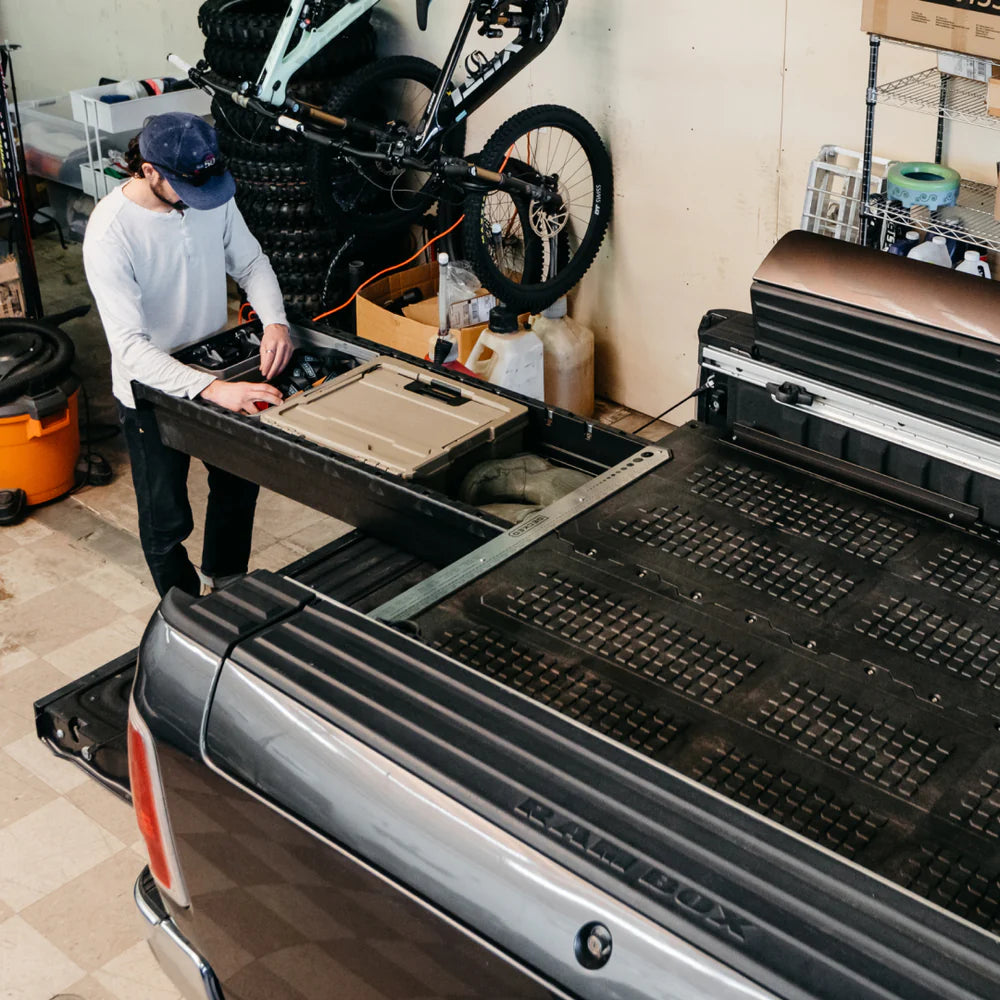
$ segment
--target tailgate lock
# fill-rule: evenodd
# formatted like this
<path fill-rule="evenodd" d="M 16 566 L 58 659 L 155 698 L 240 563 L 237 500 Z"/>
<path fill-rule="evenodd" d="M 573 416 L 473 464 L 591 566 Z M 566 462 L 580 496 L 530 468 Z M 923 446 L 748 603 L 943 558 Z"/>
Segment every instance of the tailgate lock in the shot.
<path fill-rule="evenodd" d="M 578 962 L 586 969 L 595 970 L 602 968 L 610 959 L 613 946 L 612 935 L 606 926 L 596 922 L 585 925 L 577 935 L 575 943 L 575 951 Z"/>
<path fill-rule="evenodd" d="M 766 389 L 777 402 L 792 405 L 801 405 L 808 406 L 813 403 L 814 397 L 803 386 L 787 381 L 780 384 L 767 382 Z"/>

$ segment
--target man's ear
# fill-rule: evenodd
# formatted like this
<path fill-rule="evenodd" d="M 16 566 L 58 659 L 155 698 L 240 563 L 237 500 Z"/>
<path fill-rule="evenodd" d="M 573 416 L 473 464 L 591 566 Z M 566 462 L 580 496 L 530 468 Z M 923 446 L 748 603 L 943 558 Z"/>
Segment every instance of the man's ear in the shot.
<path fill-rule="evenodd" d="M 142 174 L 143 178 L 149 181 L 155 180 L 159 175 L 157 170 L 152 165 L 147 162 L 143 162 L 141 166 Z"/>

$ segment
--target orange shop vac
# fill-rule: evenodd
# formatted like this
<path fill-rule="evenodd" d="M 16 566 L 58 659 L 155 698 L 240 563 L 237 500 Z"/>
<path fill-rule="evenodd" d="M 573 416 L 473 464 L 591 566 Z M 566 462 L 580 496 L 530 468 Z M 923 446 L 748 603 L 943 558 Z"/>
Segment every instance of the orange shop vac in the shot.
<path fill-rule="evenodd" d="M 51 319 L 31 320 L 20 318 L 0 319 L 0 525 L 14 523 L 26 507 L 55 499 L 72 489 L 76 482 L 76 466 L 80 449 L 78 414 L 79 380 L 70 371 L 75 355 L 74 343 L 57 324 L 81 313 L 78 309 Z"/>

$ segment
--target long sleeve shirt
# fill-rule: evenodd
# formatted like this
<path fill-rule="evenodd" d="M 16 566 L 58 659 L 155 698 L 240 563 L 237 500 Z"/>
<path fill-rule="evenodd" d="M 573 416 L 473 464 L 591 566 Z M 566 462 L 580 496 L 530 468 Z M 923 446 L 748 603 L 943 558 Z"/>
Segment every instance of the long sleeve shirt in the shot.
<path fill-rule="evenodd" d="M 118 186 L 97 204 L 87 226 L 83 249 L 86 277 L 98 308 L 111 353 L 113 395 L 124 405 L 133 409 L 132 380 L 178 396 L 195 398 L 214 378 L 173 359 L 169 354 L 220 329 L 227 323 L 226 273 L 232 276 L 244 290 L 263 324 L 286 323 L 280 288 L 270 264 L 232 199 L 217 209 L 160 212 L 147 209 L 129 200 Z"/>

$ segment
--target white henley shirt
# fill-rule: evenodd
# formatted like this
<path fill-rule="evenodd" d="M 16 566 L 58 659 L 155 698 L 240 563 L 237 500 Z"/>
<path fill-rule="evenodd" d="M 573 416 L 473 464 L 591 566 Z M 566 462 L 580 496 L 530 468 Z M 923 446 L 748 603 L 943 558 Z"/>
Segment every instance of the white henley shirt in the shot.
<path fill-rule="evenodd" d="M 194 398 L 212 382 L 214 377 L 197 371 L 172 358 L 169 354 L 224 327 L 228 317 L 225 274 L 232 276 L 244 290 L 263 324 L 287 323 L 280 289 L 270 264 L 232 199 L 216 209 L 160 212 L 145 208 L 129 200 L 118 186 L 97 204 L 88 222 L 83 247 L 85 271 L 111 351 L 113 395 L 128 408 L 136 407 L 130 384 L 133 380 L 174 395 Z"/>

